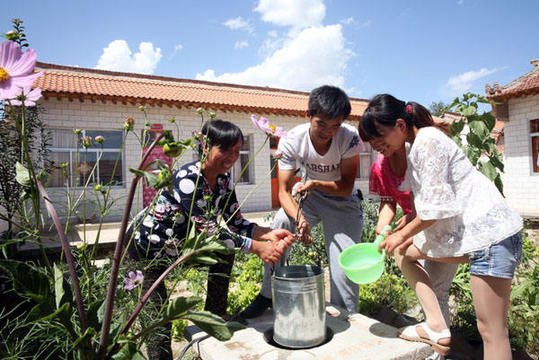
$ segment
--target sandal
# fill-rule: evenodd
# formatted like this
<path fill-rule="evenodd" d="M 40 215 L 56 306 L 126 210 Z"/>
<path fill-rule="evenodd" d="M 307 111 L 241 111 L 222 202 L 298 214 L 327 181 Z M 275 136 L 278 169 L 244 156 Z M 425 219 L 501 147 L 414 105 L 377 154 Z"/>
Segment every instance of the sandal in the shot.
<path fill-rule="evenodd" d="M 426 343 L 430 345 L 437 352 L 443 355 L 447 355 L 450 350 L 450 346 L 446 345 L 442 345 L 437 342 L 443 338 L 450 338 L 451 336 L 450 330 L 446 328 L 439 332 L 434 331 L 427 326 L 426 322 L 422 322 L 417 324 L 408 326 L 400 329 L 398 333 L 400 338 L 410 341 L 414 341 Z M 416 327 L 421 326 L 428 336 L 428 338 L 421 337 L 418 333 Z"/>

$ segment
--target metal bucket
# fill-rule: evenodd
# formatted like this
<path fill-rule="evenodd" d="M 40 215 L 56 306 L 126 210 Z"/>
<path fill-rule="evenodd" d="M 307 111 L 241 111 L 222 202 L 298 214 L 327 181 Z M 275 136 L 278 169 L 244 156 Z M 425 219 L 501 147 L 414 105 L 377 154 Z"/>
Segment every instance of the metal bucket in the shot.
<path fill-rule="evenodd" d="M 273 338 L 276 343 L 291 348 L 303 348 L 312 347 L 323 343 L 326 337 L 326 326 L 324 280 L 324 272 L 321 267 L 309 265 L 297 265 L 277 268 L 272 278 L 272 289 L 274 324 Z"/>

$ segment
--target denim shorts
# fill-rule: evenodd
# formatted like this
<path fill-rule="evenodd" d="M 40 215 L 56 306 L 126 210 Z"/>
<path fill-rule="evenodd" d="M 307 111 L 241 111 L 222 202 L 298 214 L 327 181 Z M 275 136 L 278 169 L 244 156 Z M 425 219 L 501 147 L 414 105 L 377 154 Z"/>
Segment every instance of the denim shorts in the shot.
<path fill-rule="evenodd" d="M 522 241 L 520 231 L 498 243 L 492 245 L 487 248 L 469 253 L 468 255 L 470 263 L 470 274 L 475 275 L 482 275 L 503 278 L 513 278 L 514 272 L 520 261 L 522 253 Z"/>

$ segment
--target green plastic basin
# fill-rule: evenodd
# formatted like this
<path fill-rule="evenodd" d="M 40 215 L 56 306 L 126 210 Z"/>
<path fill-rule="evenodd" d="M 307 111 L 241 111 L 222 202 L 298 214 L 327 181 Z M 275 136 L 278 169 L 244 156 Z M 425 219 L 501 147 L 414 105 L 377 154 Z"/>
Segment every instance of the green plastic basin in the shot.
<path fill-rule="evenodd" d="M 344 250 L 340 255 L 338 259 L 338 263 L 347 277 L 352 281 L 359 284 L 364 284 L 376 281 L 382 274 L 385 268 L 384 264 L 385 256 L 385 251 L 378 252 L 378 244 L 384 240 L 386 231 L 385 230 L 376 239 L 374 243 L 363 243 L 354 245 Z"/>

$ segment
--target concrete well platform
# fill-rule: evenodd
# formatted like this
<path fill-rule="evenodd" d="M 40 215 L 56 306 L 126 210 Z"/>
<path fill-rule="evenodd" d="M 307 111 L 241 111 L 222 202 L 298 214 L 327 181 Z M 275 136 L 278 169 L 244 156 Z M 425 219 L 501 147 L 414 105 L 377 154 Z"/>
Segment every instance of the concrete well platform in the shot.
<path fill-rule="evenodd" d="M 212 337 L 201 340 L 194 348 L 203 360 L 309 360 L 313 359 L 328 360 L 355 360 L 424 359 L 433 352 L 429 345 L 417 342 L 408 342 L 397 337 L 397 329 L 360 314 L 350 314 L 327 303 L 326 312 L 326 325 L 333 331 L 333 338 L 328 342 L 317 347 L 307 349 L 293 350 L 276 347 L 271 345 L 264 340 L 264 333 L 273 327 L 273 314 L 270 309 L 260 317 L 249 321 L 248 327 L 235 333 L 229 341 L 221 342 Z M 188 326 L 186 330 L 186 337 L 189 340 L 203 337 L 207 334 L 195 326 Z"/>

